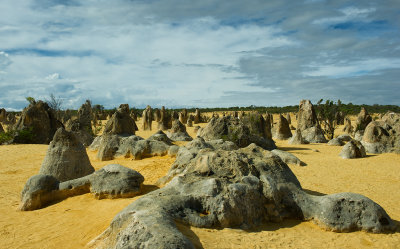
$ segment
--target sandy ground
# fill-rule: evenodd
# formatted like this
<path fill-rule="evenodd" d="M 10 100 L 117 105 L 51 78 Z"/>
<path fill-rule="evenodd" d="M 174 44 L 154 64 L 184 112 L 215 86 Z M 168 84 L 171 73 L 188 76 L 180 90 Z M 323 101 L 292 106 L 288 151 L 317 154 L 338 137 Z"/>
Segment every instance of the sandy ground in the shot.
<path fill-rule="evenodd" d="M 117 213 L 140 196 L 126 199 L 96 200 L 89 194 L 73 197 L 39 210 L 26 212 L 17 211 L 21 191 L 27 179 L 38 172 L 47 150 L 47 145 L 8 145 L 0 147 L 0 229 L 0 248 L 82 248 L 105 229 Z M 380 204 L 399 225 L 400 213 L 400 155 L 393 154 L 371 155 L 365 158 L 348 160 L 341 159 L 338 155 L 342 147 L 334 147 L 323 144 L 299 145 L 293 146 L 284 141 L 277 141 L 278 148 L 291 152 L 308 165 L 304 167 L 289 165 L 296 175 L 304 188 L 317 194 L 328 194 L 340 192 L 355 192 L 365 195 Z M 363 232 L 343 233 L 335 233 L 322 230 L 311 222 L 288 220 L 282 223 L 267 223 L 251 231 L 245 231 L 237 229 L 203 229 L 181 225 L 178 227 L 200 248 L 346 248 L 400 248 L 400 228 L 396 233 L 386 234 L 371 234 Z M 155 182 L 167 172 L 174 159 L 168 156 L 149 158 L 137 161 L 124 158 L 103 162 L 96 159 L 96 152 L 88 151 L 89 158 L 96 169 L 111 163 L 118 163 L 138 171 L 145 176 L 145 193 L 156 189 Z M 146 138 L 156 131 L 154 123 L 152 131 L 140 131 L 136 134 Z M 193 128 L 188 128 L 189 135 L 194 136 Z M 140 129 L 141 123 L 137 122 Z"/>

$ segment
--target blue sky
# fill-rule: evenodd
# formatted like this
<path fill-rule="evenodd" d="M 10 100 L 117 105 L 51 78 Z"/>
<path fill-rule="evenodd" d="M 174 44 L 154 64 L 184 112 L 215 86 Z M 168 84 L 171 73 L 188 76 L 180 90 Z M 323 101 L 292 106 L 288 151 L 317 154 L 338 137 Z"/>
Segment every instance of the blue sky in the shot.
<path fill-rule="evenodd" d="M 87 98 L 110 109 L 124 102 L 136 107 L 142 107 L 148 104 L 157 107 L 164 105 L 168 107 L 259 106 L 281 106 L 298 104 L 301 99 L 339 99 L 357 104 L 400 104 L 400 2 L 396 0 L 354 1 L 342 1 L 306 0 L 302 1 L 276 0 L 232 0 L 228 1 L 212 0 L 193 1 L 179 0 L 117 0 L 113 1 L 99 0 L 74 1 L 62 0 L 1 0 L 0 5 L 0 106 L 12 110 L 20 110 L 28 104 L 24 97 L 31 96 L 37 99 L 47 99 L 51 93 L 64 99 L 64 108 L 78 108 Z"/>

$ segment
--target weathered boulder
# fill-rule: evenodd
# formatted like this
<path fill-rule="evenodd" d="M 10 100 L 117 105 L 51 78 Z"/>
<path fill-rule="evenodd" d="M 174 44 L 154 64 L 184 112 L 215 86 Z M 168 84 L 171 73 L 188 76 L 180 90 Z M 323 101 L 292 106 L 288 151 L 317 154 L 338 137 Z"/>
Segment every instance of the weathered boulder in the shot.
<path fill-rule="evenodd" d="M 202 137 L 206 140 L 210 140 L 221 139 L 234 142 L 237 146 L 241 147 L 245 147 L 252 143 L 255 143 L 260 146 L 266 149 L 271 149 L 271 150 L 276 148 L 275 144 L 272 140 L 267 137 L 267 133 L 265 121 L 263 117 L 259 114 L 254 113 L 245 116 L 240 120 L 230 116 L 217 118 L 212 118 L 211 120 L 204 128 L 199 130 L 198 135 Z"/>
<path fill-rule="evenodd" d="M 360 113 L 358 114 L 355 126 L 355 131 L 361 130 L 365 130 L 365 129 L 370 122 L 372 121 L 372 117 L 368 114 L 367 110 L 363 107 L 362 106 Z"/>
<path fill-rule="evenodd" d="M 327 141 L 320 127 L 316 126 L 312 127 L 302 131 L 302 135 L 304 140 L 310 143 L 326 143 Z"/>
<path fill-rule="evenodd" d="M 61 200 L 66 198 L 91 192 L 96 199 L 111 198 L 123 198 L 132 197 L 140 193 L 144 177 L 138 172 L 129 168 L 116 164 L 112 164 L 106 166 L 99 170 L 89 175 L 60 183 L 57 179 L 52 176 L 46 175 L 36 175 L 29 178 L 22 192 L 20 210 L 24 211 L 35 210 L 44 207 L 52 202 Z"/>
<path fill-rule="evenodd" d="M 144 181 L 144 177 L 140 173 L 136 171 L 118 164 L 110 164 L 97 171 L 90 176 L 90 192 L 94 195 L 96 199 L 102 199 L 107 198 L 111 199 L 116 198 L 126 198 L 131 197 L 137 195 L 141 192 L 141 186 Z"/>
<path fill-rule="evenodd" d="M 21 194 L 21 203 L 19 207 L 20 211 L 29 211 L 39 209 L 45 206 L 56 199 L 57 199 L 57 191 L 59 187 L 59 181 L 55 177 L 47 175 L 36 175 L 29 178 L 25 185 Z"/>
<path fill-rule="evenodd" d="M 46 175 L 50 175 L 62 182 L 63 181 L 79 178 L 90 174 L 94 172 L 94 169 L 90 162 L 84 146 L 72 132 L 69 132 L 62 128 L 59 128 L 55 134 L 53 139 L 49 146 L 45 157 L 39 172 L 39 174 Z"/>
<path fill-rule="evenodd" d="M 305 166 L 307 165 L 298 158 L 292 154 L 286 151 L 281 150 L 277 149 L 275 149 L 271 151 L 271 152 L 281 158 L 281 160 L 287 164 L 295 164 L 299 166 Z"/>
<path fill-rule="evenodd" d="M 88 146 L 93 142 L 93 132 L 91 122 L 93 114 L 92 111 L 91 104 L 89 100 L 87 100 L 80 108 L 78 111 L 78 117 L 75 119 L 69 119 L 65 124 L 65 129 L 68 131 L 72 131 L 80 141 L 83 145 Z"/>
<path fill-rule="evenodd" d="M 277 222 L 286 219 L 312 220 L 326 229 L 341 232 L 357 230 L 363 230 L 371 232 L 382 232 L 395 229 L 395 225 L 382 207 L 366 197 L 351 193 L 345 193 L 321 196 L 310 195 L 302 189 L 296 177 L 287 165 L 278 157 L 272 153 L 252 144 L 247 147 L 236 150 L 228 151 L 220 149 L 214 149 L 203 140 L 194 139 L 191 148 L 180 149 L 177 158 L 182 164 L 172 166 L 169 175 L 172 179 L 165 187 L 149 193 L 135 201 L 119 213 L 104 232 L 92 242 L 91 246 L 98 248 L 195 248 L 190 240 L 182 234 L 176 226 L 176 222 L 198 227 L 215 228 L 234 227 L 248 229 L 267 221 Z M 187 153 L 196 153 L 189 159 L 179 159 L 188 157 Z"/>
<path fill-rule="evenodd" d="M 361 142 L 364 146 L 367 152 L 377 154 L 384 153 L 395 152 L 400 150 L 400 122 L 391 124 L 395 125 L 393 127 L 387 123 L 380 121 L 371 121 L 367 126 L 364 132 Z"/>
<path fill-rule="evenodd" d="M 184 125 L 177 119 L 173 121 L 173 122 L 171 130 L 168 133 L 167 131 L 167 135 L 171 140 L 176 141 L 191 141 L 193 138 L 187 133 L 185 125 Z"/>
<path fill-rule="evenodd" d="M 342 146 L 344 145 L 344 141 L 340 140 L 342 139 L 336 138 L 332 138 L 334 139 L 329 140 L 327 144 L 327 145 L 332 146 Z"/>
<path fill-rule="evenodd" d="M 15 126 L 17 133 L 14 138 L 14 142 L 19 143 L 49 144 L 52 139 L 54 135 L 58 128 L 63 127 L 63 124 L 57 120 L 53 111 L 48 105 L 47 103 L 40 101 L 31 104 L 23 110 L 20 118 Z"/>
<path fill-rule="evenodd" d="M 352 140 L 351 136 L 347 134 L 341 134 L 343 135 L 339 135 L 337 138 L 344 142 L 348 142 L 348 141 Z"/>
<path fill-rule="evenodd" d="M 364 146 L 358 141 L 353 139 L 353 140 L 350 141 L 346 143 L 339 155 L 341 157 L 345 159 L 361 158 L 366 156 L 366 154 Z"/>
<path fill-rule="evenodd" d="M 129 113 L 129 105 L 127 104 L 121 104 L 119 108 L 117 110 L 107 122 L 104 129 L 103 134 L 123 135 L 124 136 L 134 135 L 137 128 L 135 121 L 132 119 Z"/>
<path fill-rule="evenodd" d="M 143 129 L 144 130 L 152 130 L 152 123 L 153 119 L 152 108 L 148 105 L 144 110 L 142 115 Z"/>
<path fill-rule="evenodd" d="M 292 137 L 291 129 L 290 129 L 288 121 L 280 114 L 278 120 L 277 124 L 274 128 L 274 134 L 273 138 L 275 139 L 282 140 L 286 140 Z"/>
<path fill-rule="evenodd" d="M 158 131 L 147 139 L 148 140 L 162 141 L 163 142 L 169 145 L 172 145 L 172 140 L 161 130 Z"/>
<path fill-rule="evenodd" d="M 307 144 L 308 142 L 304 140 L 300 130 L 298 129 L 297 128 L 293 136 L 289 139 L 288 143 L 291 144 Z"/>

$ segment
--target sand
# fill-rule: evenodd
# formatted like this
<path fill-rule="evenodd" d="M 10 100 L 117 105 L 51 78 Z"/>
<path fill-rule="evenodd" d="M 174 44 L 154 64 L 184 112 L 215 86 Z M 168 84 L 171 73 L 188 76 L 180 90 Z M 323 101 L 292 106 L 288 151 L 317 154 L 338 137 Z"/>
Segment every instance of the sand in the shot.
<path fill-rule="evenodd" d="M 38 172 L 47 150 L 47 145 L 7 145 L 0 147 L 0 235 L 0 248 L 84 248 L 86 244 L 106 229 L 115 215 L 138 197 L 124 199 L 104 200 L 97 200 L 90 194 L 70 198 L 39 210 L 25 212 L 17 211 L 21 191 L 27 179 Z M 341 159 L 338 155 L 342 147 L 329 146 L 325 144 L 295 145 L 288 145 L 286 141 L 277 141 L 278 148 L 291 152 L 308 165 L 304 167 L 289 165 L 305 189 L 316 194 L 328 194 L 340 192 L 353 192 L 363 194 L 380 204 L 399 225 L 400 214 L 400 154 L 369 155 L 365 158 L 347 160 Z M 325 231 L 312 223 L 288 220 L 282 223 L 267 223 L 251 231 L 245 231 L 238 229 L 202 229 L 178 224 L 180 229 L 200 248 L 291 248 L 400 248 L 400 229 L 390 234 L 372 234 L 363 232 L 339 233 Z M 168 156 L 148 158 L 141 160 L 134 160 L 123 158 L 103 162 L 96 159 L 96 152 L 88 151 L 89 158 L 96 169 L 111 163 L 118 163 L 138 171 L 145 176 L 144 193 L 158 188 L 154 183 L 166 173 L 175 159 Z M 156 131 L 154 123 L 152 131 L 140 131 L 136 134 L 146 138 Z M 187 129 L 191 136 L 195 136 L 192 127 Z M 141 123 L 137 122 L 140 129 Z M 292 115 L 292 121 L 296 120 Z"/>

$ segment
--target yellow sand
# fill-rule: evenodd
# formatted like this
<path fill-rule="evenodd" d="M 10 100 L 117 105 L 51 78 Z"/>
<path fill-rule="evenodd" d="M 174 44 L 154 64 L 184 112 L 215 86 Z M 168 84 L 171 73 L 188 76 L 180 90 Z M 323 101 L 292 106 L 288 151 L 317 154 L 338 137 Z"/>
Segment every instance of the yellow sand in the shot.
<path fill-rule="evenodd" d="M 106 200 L 96 200 L 89 194 L 73 197 L 39 210 L 26 212 L 17 211 L 21 191 L 27 179 L 38 172 L 47 149 L 47 145 L 9 145 L 0 147 L 0 248 L 82 248 L 91 240 L 107 228 L 113 217 L 121 210 L 137 198 Z M 393 154 L 371 155 L 366 158 L 349 160 L 341 159 L 338 155 L 342 147 L 334 147 L 323 144 L 299 145 L 288 145 L 286 141 L 278 141 L 277 146 L 294 154 L 308 165 L 304 167 L 289 165 L 305 189 L 319 193 L 327 194 L 341 192 L 355 192 L 365 195 L 380 204 L 396 222 L 400 219 L 400 155 Z M 208 248 L 400 248 L 400 230 L 392 234 L 371 234 L 363 232 L 343 233 L 326 232 L 311 222 L 302 222 L 289 220 L 282 223 L 269 223 L 251 231 L 244 231 L 237 229 L 203 229 L 179 225 L 180 229 L 196 244 Z M 156 189 L 155 182 L 168 171 L 175 158 L 167 156 L 149 158 L 137 161 L 123 158 L 104 162 L 97 160 L 95 152 L 87 151 L 91 161 L 96 170 L 109 163 L 118 163 L 138 171 L 145 176 L 145 192 Z M 154 123 L 152 131 L 141 131 L 136 134 L 146 138 L 156 131 Z M 193 128 L 188 128 L 189 134 L 194 137 Z M 141 123 L 137 122 L 140 129 Z M 316 153 L 313 149 L 320 150 Z"/>

